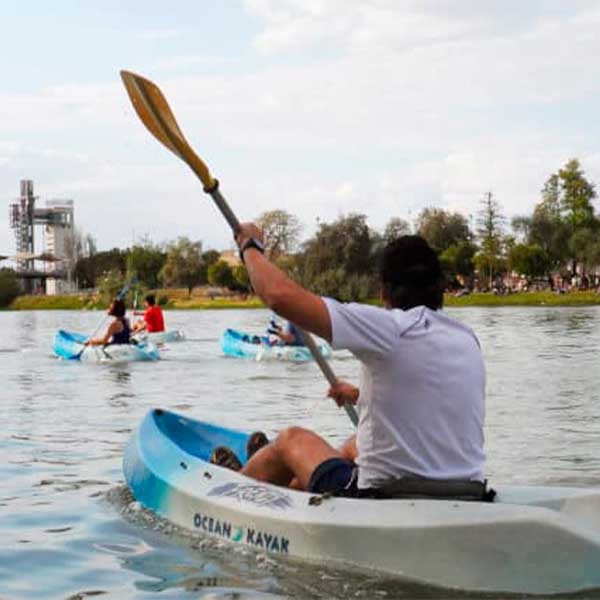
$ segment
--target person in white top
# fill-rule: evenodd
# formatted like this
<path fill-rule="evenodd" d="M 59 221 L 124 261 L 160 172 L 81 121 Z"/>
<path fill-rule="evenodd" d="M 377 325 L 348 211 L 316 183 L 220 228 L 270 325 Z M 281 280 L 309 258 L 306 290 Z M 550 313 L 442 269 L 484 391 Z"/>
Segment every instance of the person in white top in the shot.
<path fill-rule="evenodd" d="M 404 236 L 390 243 L 384 250 L 380 270 L 382 308 L 359 304 L 344 304 L 330 298 L 322 298 L 304 289 L 271 263 L 262 253 L 262 231 L 253 224 L 243 224 L 237 238 L 254 290 L 275 313 L 330 342 L 334 349 L 349 349 L 362 364 L 359 387 L 340 381 L 330 388 L 329 395 L 341 406 L 345 403 L 356 404 L 359 415 L 358 434 L 338 450 L 314 432 L 298 427 L 284 429 L 273 442 L 258 450 L 242 468 L 242 473 L 259 480 L 318 493 L 330 492 L 338 495 L 355 496 L 407 476 L 437 480 L 483 480 L 484 462 L 485 370 L 479 343 L 473 331 L 441 312 L 443 300 L 443 277 L 439 261 L 434 251 L 419 236 Z"/>

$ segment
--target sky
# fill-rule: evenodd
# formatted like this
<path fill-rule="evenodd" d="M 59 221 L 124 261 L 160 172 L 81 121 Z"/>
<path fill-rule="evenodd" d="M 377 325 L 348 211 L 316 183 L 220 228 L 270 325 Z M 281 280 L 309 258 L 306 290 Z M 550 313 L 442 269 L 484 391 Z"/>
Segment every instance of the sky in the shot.
<path fill-rule="evenodd" d="M 597 114 L 600 85 L 600 1 L 494 0 L 193 0 L 154 1 L 2 0 L 0 7 L 0 201 L 0 255 L 14 252 L 14 237 L 8 226 L 8 205 L 18 196 L 20 179 L 33 179 L 41 202 L 54 198 L 74 199 L 76 226 L 97 240 L 98 248 L 125 247 L 146 237 L 160 243 L 185 235 L 217 250 L 231 246 L 230 230 L 189 168 L 152 138 L 135 115 L 118 75 L 121 69 L 133 70 L 155 81 L 163 90 L 189 142 L 221 182 L 221 191 L 242 220 L 251 220 L 266 210 L 285 209 L 300 218 L 305 238 L 313 234 L 318 221 L 328 221 L 352 212 L 366 214 L 371 227 L 382 229 L 392 216 L 414 221 L 421 208 L 434 206 L 476 217 L 484 192 L 492 191 L 508 217 L 531 212 L 546 178 L 571 158 L 578 157 L 588 178 L 600 184 L 600 119 Z"/>

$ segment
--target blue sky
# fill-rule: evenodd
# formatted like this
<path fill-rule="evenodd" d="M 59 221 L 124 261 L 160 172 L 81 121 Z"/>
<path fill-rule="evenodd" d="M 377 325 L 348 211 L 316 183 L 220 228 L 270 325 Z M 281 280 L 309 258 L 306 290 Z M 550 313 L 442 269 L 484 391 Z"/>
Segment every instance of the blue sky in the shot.
<path fill-rule="evenodd" d="M 348 212 L 366 212 L 373 227 L 380 228 L 393 216 L 414 219 L 423 206 L 437 206 L 475 215 L 482 194 L 491 188 L 509 216 L 532 210 L 545 179 L 571 157 L 578 157 L 590 179 L 600 183 L 600 120 L 596 114 L 600 79 L 600 3 L 588 0 L 515 2 L 356 0 L 228 0 L 97 2 L 4 0 L 0 5 L 0 193 L 5 208 L 0 211 L 0 254 L 15 249 L 7 221 L 7 205 L 17 195 L 19 178 L 33 178 L 40 199 L 74 198 L 77 226 L 97 239 L 100 248 L 126 245 L 146 234 L 159 243 L 183 234 L 220 249 L 230 245 L 230 234 L 189 170 L 147 134 L 130 107 L 117 73 L 124 67 L 154 79 L 165 92 L 188 139 L 222 182 L 222 190 L 242 219 L 251 219 L 266 210 L 283 207 L 301 218 L 305 237 L 313 233 L 316 219 L 329 220 Z"/>

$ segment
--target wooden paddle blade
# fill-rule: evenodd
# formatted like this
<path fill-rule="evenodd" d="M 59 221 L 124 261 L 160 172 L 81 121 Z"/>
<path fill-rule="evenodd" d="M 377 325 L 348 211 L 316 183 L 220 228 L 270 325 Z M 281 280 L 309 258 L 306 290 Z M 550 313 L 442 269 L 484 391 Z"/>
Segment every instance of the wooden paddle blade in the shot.
<path fill-rule="evenodd" d="M 210 190 L 216 187 L 217 183 L 210 173 L 208 168 L 205 164 L 195 153 L 188 143 L 183 134 L 166 99 L 158 86 L 151 81 L 137 74 L 123 70 L 120 74 L 134 108 L 140 119 L 153 136 L 176 155 L 187 163 L 202 181 L 206 190 Z"/>

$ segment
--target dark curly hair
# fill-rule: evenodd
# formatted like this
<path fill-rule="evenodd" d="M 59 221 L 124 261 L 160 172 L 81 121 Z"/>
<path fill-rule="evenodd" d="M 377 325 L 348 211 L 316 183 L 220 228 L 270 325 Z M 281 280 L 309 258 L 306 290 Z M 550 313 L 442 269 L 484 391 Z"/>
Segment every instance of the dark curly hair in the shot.
<path fill-rule="evenodd" d="M 441 308 L 443 304 L 444 280 L 440 262 L 435 252 L 422 237 L 414 235 L 407 235 L 390 242 L 385 248 L 382 255 L 380 266 L 380 278 L 384 299 L 394 308 L 399 308 L 405 310 L 422 305 L 434 310 Z"/>
<path fill-rule="evenodd" d="M 109 315 L 114 316 L 118 318 L 124 317 L 126 313 L 126 307 L 124 301 L 117 298 L 117 299 L 113 300 L 109 314 Z"/>

